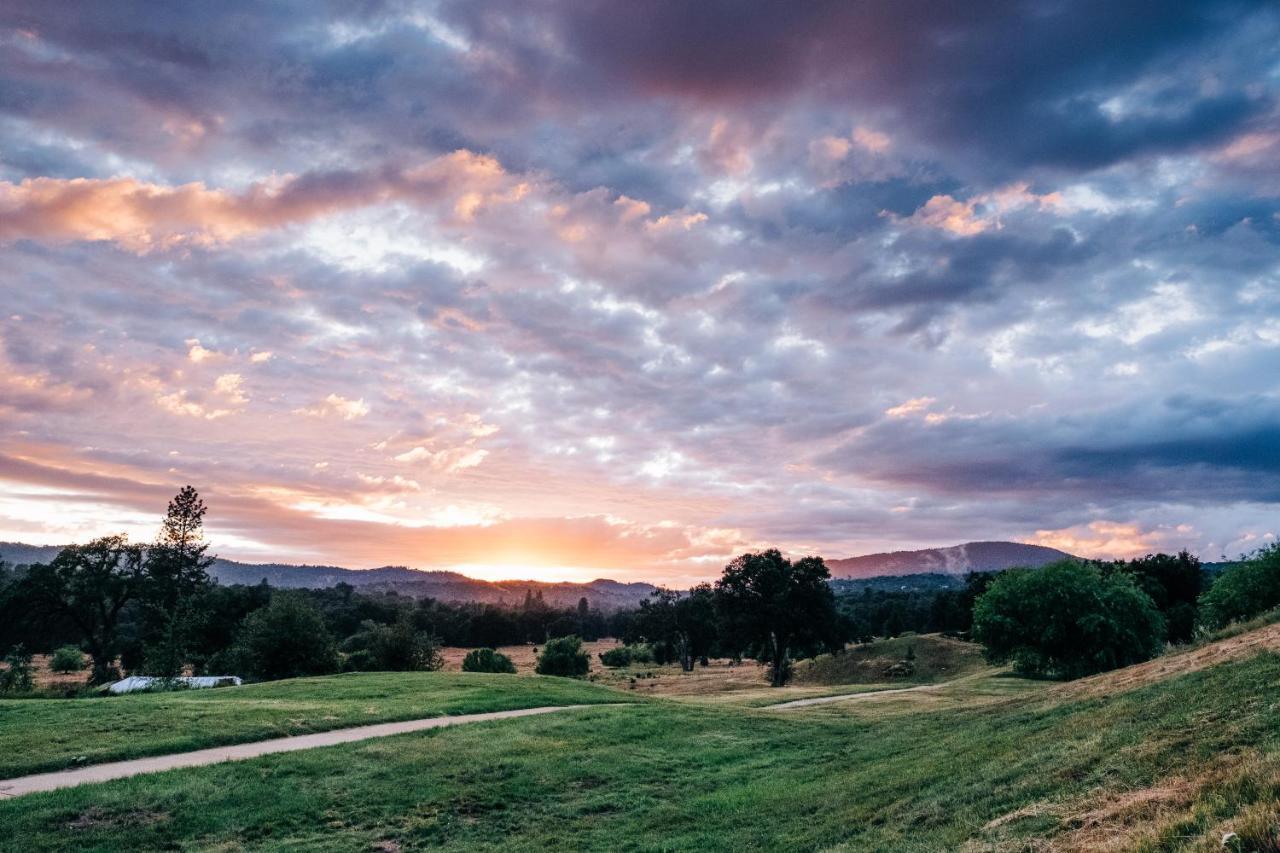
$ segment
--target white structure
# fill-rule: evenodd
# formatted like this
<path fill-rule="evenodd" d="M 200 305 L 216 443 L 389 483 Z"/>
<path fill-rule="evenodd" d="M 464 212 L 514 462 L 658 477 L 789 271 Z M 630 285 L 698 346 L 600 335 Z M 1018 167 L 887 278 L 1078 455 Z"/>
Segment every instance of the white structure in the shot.
<path fill-rule="evenodd" d="M 170 678 L 143 676 L 132 676 L 109 685 L 108 692 L 115 694 L 120 694 L 157 689 L 188 688 L 209 688 L 241 685 L 242 679 L 236 676 L 189 676 Z"/>

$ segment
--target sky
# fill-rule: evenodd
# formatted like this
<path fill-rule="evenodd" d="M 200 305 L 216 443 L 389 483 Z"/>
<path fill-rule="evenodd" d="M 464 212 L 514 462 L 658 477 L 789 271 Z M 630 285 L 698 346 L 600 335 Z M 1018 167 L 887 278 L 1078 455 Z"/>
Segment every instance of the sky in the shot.
<path fill-rule="evenodd" d="M 0 539 L 55 545 L 113 532 L 150 539 L 170 495 L 189 482 L 205 496 L 212 549 L 241 560 L 454 568 L 478 577 L 687 581 L 712 577 L 734 553 L 765 547 L 832 557 L 996 538 L 1039 543 L 1090 556 L 1124 557 L 1186 547 L 1210 560 L 1275 542 L 1280 518 L 1280 7 L 1270 2 L 680 2 L 64 3 L 5 0 L 0 18 Z"/>

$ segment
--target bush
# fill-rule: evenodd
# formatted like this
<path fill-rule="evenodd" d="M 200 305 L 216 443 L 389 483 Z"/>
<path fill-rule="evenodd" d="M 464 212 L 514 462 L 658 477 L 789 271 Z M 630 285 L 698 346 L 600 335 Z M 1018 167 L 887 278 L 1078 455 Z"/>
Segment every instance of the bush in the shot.
<path fill-rule="evenodd" d="M 28 692 L 33 688 L 33 679 L 32 654 L 26 651 L 22 645 L 17 645 L 10 650 L 3 660 L 5 667 L 0 673 L 0 693 Z"/>
<path fill-rule="evenodd" d="M 1166 623 L 1150 597 L 1140 590 L 1126 573 L 1103 576 L 1097 567 L 1067 560 L 1033 570 L 1011 570 L 1002 574 L 974 604 L 974 637 L 985 646 L 985 657 L 993 663 L 1012 662 L 1017 673 L 1073 679 L 1150 659 L 1162 649 Z"/>
<path fill-rule="evenodd" d="M 490 648 L 481 648 L 470 651 L 464 658 L 461 669 L 465 672 L 514 674 L 518 671 L 509 657 Z"/>
<path fill-rule="evenodd" d="M 394 623 L 387 626 L 366 620 L 360 632 L 347 639 L 343 647 L 351 653 L 345 662 L 344 670 L 353 671 L 435 671 L 442 668 L 443 660 L 437 639 L 415 628 L 407 613 L 401 612 Z"/>
<path fill-rule="evenodd" d="M 86 668 L 84 657 L 80 649 L 74 646 L 66 645 L 55 650 L 51 658 L 50 667 L 53 671 L 64 674 L 82 671 Z"/>
<path fill-rule="evenodd" d="M 627 666 L 634 663 L 650 663 L 654 660 L 652 648 L 645 644 L 617 646 L 599 654 L 599 656 L 603 664 L 608 667 L 614 668 Z"/>
<path fill-rule="evenodd" d="M 629 665 L 633 660 L 630 648 L 626 646 L 617 646 L 599 654 L 601 662 L 606 666 L 613 668 L 623 667 Z"/>
<path fill-rule="evenodd" d="M 268 606 L 250 613 L 245 619 L 238 633 L 234 649 L 225 662 L 240 669 L 239 674 L 259 680 L 270 680 L 331 673 L 338 670 L 339 664 L 336 646 L 319 613 L 306 599 L 295 595 L 276 593 Z"/>
<path fill-rule="evenodd" d="M 1200 598 L 1200 625 L 1207 630 L 1219 629 L 1234 621 L 1246 620 L 1280 605 L 1280 543 L 1255 552 L 1252 556 L 1225 570 Z"/>
<path fill-rule="evenodd" d="M 588 673 L 590 666 L 588 655 L 582 650 L 580 637 L 569 636 L 549 640 L 537 661 L 536 670 L 537 674 L 570 677 L 582 677 Z"/>

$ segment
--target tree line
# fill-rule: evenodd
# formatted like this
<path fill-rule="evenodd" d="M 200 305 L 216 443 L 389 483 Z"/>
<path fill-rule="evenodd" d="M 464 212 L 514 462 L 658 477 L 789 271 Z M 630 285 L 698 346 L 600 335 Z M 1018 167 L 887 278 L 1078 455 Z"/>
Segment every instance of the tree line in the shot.
<path fill-rule="evenodd" d="M 90 660 L 90 684 L 113 682 L 125 673 L 165 677 L 181 674 L 240 674 L 258 680 L 353 670 L 406 670 L 439 668 L 441 646 L 491 647 L 549 640 L 572 635 L 590 640 L 623 633 L 628 614 L 602 613 L 583 598 L 571 609 L 546 605 L 541 591 L 530 590 L 521 604 L 510 606 L 417 599 L 394 592 L 359 592 L 346 582 L 326 589 L 276 589 L 267 584 L 219 586 L 208 574 L 211 558 L 202 534 L 206 507 L 194 488 L 187 486 L 170 503 L 157 540 L 146 544 L 130 543 L 125 536 L 109 536 L 65 548 L 49 563 L 18 567 L 0 566 L 0 649 L 10 650 L 4 674 L 28 667 L 31 653 L 61 650 L 65 656 L 83 652 Z"/>
<path fill-rule="evenodd" d="M 346 582 L 326 589 L 276 589 L 266 584 L 221 586 L 212 580 L 203 527 L 206 506 L 190 485 L 171 500 L 157 539 L 143 546 L 113 535 L 63 549 L 50 563 L 17 568 L 0 566 L 0 649 L 9 649 L 0 685 L 21 684 L 32 652 L 61 649 L 65 660 L 83 651 L 91 661 L 90 682 L 102 684 L 122 675 L 237 674 L 257 680 L 351 670 L 427 670 L 440 668 L 442 645 L 472 647 L 468 669 L 505 673 L 511 665 L 492 648 L 529 642 L 545 646 L 538 670 L 548 674 L 585 675 L 587 663 L 580 641 L 617 636 L 626 644 L 604 659 L 607 666 L 638 660 L 678 663 L 687 672 L 715 657 L 766 664 L 771 685 L 786 684 L 794 661 L 878 637 L 938 631 L 982 642 L 989 659 L 1028 674 L 1071 678 L 1148 659 L 1167 646 L 1280 606 L 1280 546 L 1270 546 L 1213 579 L 1189 553 L 1151 555 L 1130 561 L 1067 561 L 1040 568 L 969 574 L 959 588 L 897 590 L 871 587 L 836 597 L 822 557 L 786 558 L 776 549 L 740 555 L 725 566 L 719 579 L 682 591 L 660 588 L 634 609 L 602 613 L 583 599 L 573 608 L 551 607 L 532 589 L 518 605 L 451 603 L 384 592 L 359 592 Z"/>

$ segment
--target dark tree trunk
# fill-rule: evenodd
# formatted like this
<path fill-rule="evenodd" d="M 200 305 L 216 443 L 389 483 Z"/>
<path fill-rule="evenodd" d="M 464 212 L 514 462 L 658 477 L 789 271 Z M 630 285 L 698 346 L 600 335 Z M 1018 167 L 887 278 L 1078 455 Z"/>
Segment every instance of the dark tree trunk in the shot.
<path fill-rule="evenodd" d="M 779 640 L 777 634 L 773 632 L 772 637 L 773 651 L 771 665 L 771 686 L 776 687 L 784 686 L 786 673 L 785 668 L 788 649 L 787 645 Z"/>

